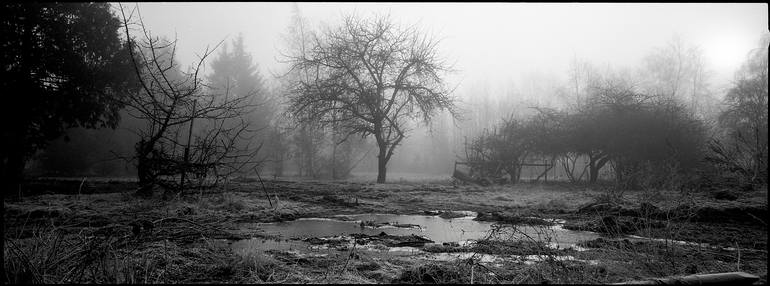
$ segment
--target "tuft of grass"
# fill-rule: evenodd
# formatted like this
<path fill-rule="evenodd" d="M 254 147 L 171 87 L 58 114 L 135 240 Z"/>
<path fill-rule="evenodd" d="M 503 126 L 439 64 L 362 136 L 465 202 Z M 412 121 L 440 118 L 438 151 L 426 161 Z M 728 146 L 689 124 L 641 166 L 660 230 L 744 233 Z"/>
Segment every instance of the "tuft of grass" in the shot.
<path fill-rule="evenodd" d="M 13 284 L 46 283 L 141 283 L 142 272 L 143 268 L 138 266 L 144 264 L 141 257 L 130 256 L 119 249 L 124 242 L 121 237 L 96 238 L 92 236 L 67 234 L 56 228 L 37 229 L 32 237 L 21 239 L 12 239 L 5 236 L 3 249 L 4 259 L 4 283 Z M 145 279 L 144 283 L 159 282 Z"/>
<path fill-rule="evenodd" d="M 413 267 L 402 272 L 400 277 L 391 282 L 395 283 L 426 284 L 469 284 L 471 283 L 469 267 L 463 267 L 463 265 L 455 263 L 428 263 Z"/>
<path fill-rule="evenodd" d="M 260 253 L 250 253 L 244 256 L 239 256 L 232 260 L 228 265 L 238 278 L 238 283 L 272 283 L 280 281 L 281 277 L 279 277 L 285 270 L 282 263 L 267 255 Z"/>

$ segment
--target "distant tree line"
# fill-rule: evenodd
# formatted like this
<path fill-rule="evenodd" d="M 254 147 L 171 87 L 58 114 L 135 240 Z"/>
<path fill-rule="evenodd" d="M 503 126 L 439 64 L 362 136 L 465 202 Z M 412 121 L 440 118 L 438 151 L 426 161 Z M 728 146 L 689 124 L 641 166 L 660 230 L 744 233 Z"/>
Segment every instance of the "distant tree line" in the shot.
<path fill-rule="evenodd" d="M 716 125 L 711 123 L 698 94 L 705 93 L 697 71 L 666 76 L 673 69 L 667 60 L 675 57 L 652 54 L 653 68 L 647 67 L 656 83 L 639 82 L 622 75 L 612 76 L 593 75 L 581 80 L 577 76 L 587 74 L 573 72 L 575 103 L 568 108 L 536 108 L 536 114 L 527 118 L 507 117 L 492 129 L 481 133 L 470 142 L 466 159 L 475 164 L 476 171 L 495 177 L 504 177 L 509 183 L 519 182 L 522 165 L 528 161 L 546 158 L 562 167 L 569 181 L 597 182 L 601 168 L 611 168 L 616 182 L 627 188 L 668 187 L 698 180 L 727 181 L 742 185 L 767 186 L 767 56 L 768 38 L 766 34 L 761 41 L 760 47 L 752 51 L 745 65 L 736 75 L 736 81 L 725 97 L 723 111 L 717 112 L 718 120 Z M 575 164 L 581 157 L 587 162 L 581 169 Z M 681 88 L 682 81 L 693 83 L 689 88 Z M 667 52 L 679 52 L 678 44 Z"/>

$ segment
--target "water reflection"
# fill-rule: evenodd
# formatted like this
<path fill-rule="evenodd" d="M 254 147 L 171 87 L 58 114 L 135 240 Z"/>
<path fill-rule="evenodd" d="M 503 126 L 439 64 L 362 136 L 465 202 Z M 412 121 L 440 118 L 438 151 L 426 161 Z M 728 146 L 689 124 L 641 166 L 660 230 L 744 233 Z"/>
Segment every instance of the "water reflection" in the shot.
<path fill-rule="evenodd" d="M 438 244 L 447 243 L 466 245 L 482 239 L 516 240 L 523 239 L 542 241 L 552 248 L 572 248 L 579 251 L 586 249 L 576 246 L 578 242 L 598 238 L 599 234 L 583 231 L 573 231 L 562 228 L 563 220 L 554 220 L 555 226 L 520 226 L 502 225 L 491 222 L 473 220 L 476 214 L 471 212 L 457 212 L 463 215 L 455 218 L 443 218 L 437 215 L 410 215 L 376 214 L 341 215 L 330 218 L 305 218 L 286 222 L 253 224 L 248 226 L 260 229 L 265 234 L 279 239 L 253 239 L 243 240 L 232 243 L 231 247 L 238 253 L 265 250 L 288 250 L 315 251 L 332 249 L 346 250 L 353 246 L 354 240 L 350 235 L 355 234 L 377 235 L 382 234 L 402 236 L 416 235 L 429 239 Z M 412 247 L 388 247 L 381 245 L 356 245 L 363 250 L 385 252 L 397 255 L 414 254 L 420 249 Z M 334 243 L 312 245 L 302 240 L 311 238 L 323 241 L 327 240 Z"/>

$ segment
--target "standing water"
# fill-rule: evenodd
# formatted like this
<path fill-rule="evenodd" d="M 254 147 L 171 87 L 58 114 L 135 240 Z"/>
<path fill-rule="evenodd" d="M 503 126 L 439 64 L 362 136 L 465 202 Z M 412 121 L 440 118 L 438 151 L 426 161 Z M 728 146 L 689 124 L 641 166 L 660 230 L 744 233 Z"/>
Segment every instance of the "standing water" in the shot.
<path fill-rule="evenodd" d="M 274 240 L 266 239 L 252 239 L 237 241 L 231 245 L 234 251 L 241 253 L 270 250 L 301 250 L 318 249 L 303 240 L 312 239 L 323 241 L 334 241 L 347 240 L 352 243 L 351 235 L 365 235 L 418 236 L 439 244 L 446 243 L 462 244 L 491 237 L 497 239 L 529 239 L 547 242 L 551 247 L 580 249 L 575 245 L 581 241 L 590 240 L 600 237 L 597 233 L 562 229 L 563 221 L 553 221 L 555 226 L 505 226 L 490 222 L 473 220 L 477 214 L 470 212 L 460 212 L 466 216 L 454 218 L 444 218 L 432 215 L 361 214 L 355 215 L 339 215 L 332 218 L 306 218 L 285 222 L 251 224 L 261 230 L 268 236 L 279 238 Z M 405 248 L 391 247 L 385 249 L 402 252 Z M 413 248 L 409 248 L 413 252 L 417 250 Z"/>

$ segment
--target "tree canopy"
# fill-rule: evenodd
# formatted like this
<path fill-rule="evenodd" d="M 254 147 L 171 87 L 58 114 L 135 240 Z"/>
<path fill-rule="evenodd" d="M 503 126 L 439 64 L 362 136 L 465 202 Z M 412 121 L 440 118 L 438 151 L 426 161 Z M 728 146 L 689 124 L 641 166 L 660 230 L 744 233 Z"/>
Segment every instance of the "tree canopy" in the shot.
<path fill-rule="evenodd" d="M 2 5 L 0 15 L 0 34 L 3 52 L 0 56 L 3 66 L 0 72 L 5 98 L 2 106 L 3 124 L 2 170 L 3 178 L 14 182 L 19 180 L 26 160 L 32 154 L 63 133 L 67 127 L 114 127 L 119 121 L 118 111 L 122 106 L 117 98 L 137 88 L 127 47 L 119 38 L 118 33 L 121 23 L 110 10 L 110 3 L 14 3 Z"/>
<path fill-rule="evenodd" d="M 238 37 L 232 40 L 231 46 L 224 44 L 217 56 L 212 60 L 211 65 L 213 71 L 208 78 L 209 82 L 209 86 L 220 91 L 219 93 L 225 93 L 237 97 L 249 97 L 253 104 L 257 106 L 250 116 L 254 127 L 259 129 L 267 127 L 272 116 L 273 110 L 270 105 L 267 91 L 265 87 L 264 80 L 257 69 L 258 67 L 254 62 L 251 55 L 247 52 L 242 34 L 239 34 Z"/>
<path fill-rule="evenodd" d="M 292 71 L 300 71 L 312 77 L 297 77 L 289 91 L 290 103 L 289 112 L 298 117 L 299 121 L 316 121 L 323 125 L 335 125 L 346 131 L 347 135 L 374 136 L 378 145 L 378 182 L 384 182 L 387 163 L 396 148 L 408 134 L 408 120 L 420 120 L 429 121 L 439 110 L 446 109 L 453 110 L 454 101 L 444 83 L 444 73 L 450 69 L 438 56 L 438 41 L 429 37 L 414 27 L 400 27 L 386 17 L 362 18 L 355 16 L 347 16 L 341 25 L 313 36 L 308 46 L 287 56 Z"/>

